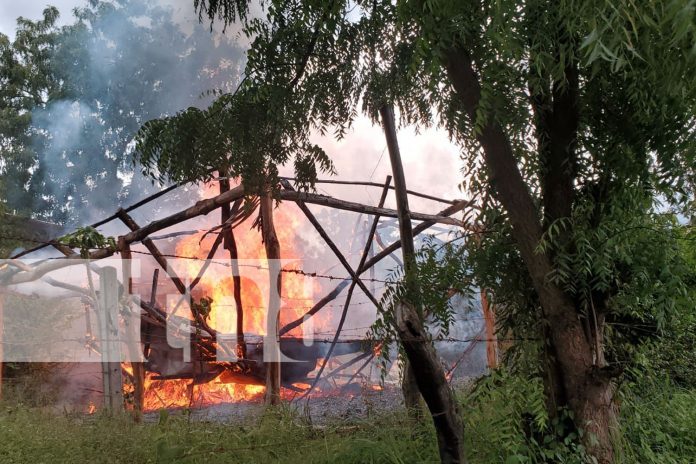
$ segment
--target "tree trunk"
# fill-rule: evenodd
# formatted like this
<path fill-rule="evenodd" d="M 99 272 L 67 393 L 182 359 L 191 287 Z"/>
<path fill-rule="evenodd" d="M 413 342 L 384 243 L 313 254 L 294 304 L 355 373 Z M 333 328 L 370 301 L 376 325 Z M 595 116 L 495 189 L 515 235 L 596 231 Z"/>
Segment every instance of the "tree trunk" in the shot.
<path fill-rule="evenodd" d="M 573 412 L 575 425 L 584 431 L 583 441 L 590 453 L 602 464 L 612 463 L 614 459 L 613 440 L 618 423 L 614 398 L 614 385 L 612 381 L 612 373 L 594 360 L 592 354 L 594 349 L 592 341 L 588 339 L 580 321 L 576 318 L 572 324 L 561 325 L 552 323 L 550 327 L 552 338 L 551 340 L 558 359 L 558 370 L 561 376 L 564 397 L 557 399 L 566 402 L 559 405 L 567 407 Z M 554 381 L 550 384 L 560 388 L 559 382 Z"/>
<path fill-rule="evenodd" d="M 419 374 L 415 378 L 419 390 L 431 413 L 437 436 L 440 458 L 443 464 L 465 463 L 466 459 L 464 455 L 462 433 L 463 427 L 454 394 L 446 380 L 445 373 L 432 344 L 416 310 L 407 304 L 398 303 L 396 309 L 397 330 L 406 354 L 414 369 Z"/>
<path fill-rule="evenodd" d="M 419 396 L 423 397 L 431 414 L 437 435 L 441 462 L 446 463 L 458 463 L 465 462 L 462 437 L 463 429 L 454 394 L 450 388 L 440 361 L 423 325 L 420 314 L 416 309 L 405 302 L 399 302 L 396 307 L 395 319 L 400 340 L 406 353 L 403 386 L 405 403 L 408 409 L 418 417 L 422 415 Z M 392 166 L 394 181 L 407 289 L 407 298 L 416 299 L 415 303 L 420 304 L 420 294 L 417 281 L 415 248 L 405 179 L 396 132 L 393 110 L 390 106 L 384 106 L 380 110 Z"/>
<path fill-rule="evenodd" d="M 612 430 L 616 424 L 611 377 L 596 361 L 593 344 L 585 334 L 573 301 L 557 286 L 547 280 L 547 276 L 554 270 L 549 255 L 535 252 L 542 235 L 540 214 L 519 170 L 511 145 L 505 133 L 493 116 L 489 116 L 486 123 L 476 134 L 482 149 L 495 196 L 505 209 L 512 225 L 512 233 L 538 296 L 550 333 L 550 342 L 556 357 L 561 382 L 553 386 L 557 391 L 562 383 L 564 397 L 557 398 L 573 412 L 576 426 L 585 429 L 584 442 L 588 450 L 601 463 L 613 463 Z M 474 70 L 471 59 L 466 50 L 454 47 L 445 54 L 445 65 L 450 80 L 470 119 L 475 121 L 481 95 L 481 90 L 478 76 Z M 601 330 L 596 330 L 596 336 L 601 336 Z"/>
<path fill-rule="evenodd" d="M 268 262 L 270 286 L 278 285 L 278 296 L 281 291 L 281 278 L 279 270 L 280 250 L 279 242 L 275 231 L 273 219 L 273 200 L 269 191 L 260 198 L 260 206 L 262 234 Z M 273 356 L 267 363 L 266 383 L 265 404 L 270 405 L 280 404 L 281 372 L 279 343 L 272 344 L 264 343 L 264 357 Z M 273 336 L 278 341 L 279 307 L 269 307 L 267 325 L 269 338 Z M 269 298 L 269 305 L 279 305 L 278 301 L 273 298 Z M 266 352 L 274 348 L 274 353 Z M 272 322 L 271 318 L 275 319 L 275 323 Z"/>
<path fill-rule="evenodd" d="M 237 244 L 234 235 L 231 224 L 226 224 L 231 215 L 231 211 L 230 204 L 221 205 L 221 223 L 225 225 L 220 233 L 223 234 L 224 243 L 223 247 L 229 251 L 233 282 L 233 296 L 235 301 L 236 319 L 236 337 L 237 339 L 236 354 L 238 358 L 242 359 L 246 358 L 247 349 L 244 336 L 244 312 L 241 294 L 241 277 L 239 269 Z M 222 194 L 230 190 L 229 178 L 219 179 L 219 193 Z M 226 170 L 222 169 L 218 172 L 222 177 L 227 175 Z"/>
<path fill-rule="evenodd" d="M 404 398 L 404 404 L 407 409 L 410 416 L 412 418 L 419 422 L 423 419 L 423 410 L 421 406 L 421 395 L 418 388 L 417 377 L 413 367 L 408 357 L 404 361 L 403 365 L 402 390 L 402 394 Z"/>

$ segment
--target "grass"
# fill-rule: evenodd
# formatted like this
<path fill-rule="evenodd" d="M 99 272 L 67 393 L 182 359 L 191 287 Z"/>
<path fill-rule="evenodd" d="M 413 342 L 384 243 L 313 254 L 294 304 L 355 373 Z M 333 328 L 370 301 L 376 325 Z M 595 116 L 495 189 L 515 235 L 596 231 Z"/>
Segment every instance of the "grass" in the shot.
<path fill-rule="evenodd" d="M 113 417 L 102 415 L 86 418 L 50 415 L 21 407 L 6 408 L 0 413 L 0 460 L 3 464 L 28 463 L 91 463 L 101 462 L 116 463 L 265 463 L 269 462 L 298 463 L 390 463 L 437 462 L 434 442 L 428 430 L 410 437 L 414 427 L 402 415 L 382 416 L 369 423 L 358 423 L 347 426 L 330 426 L 319 428 L 304 425 L 286 410 L 262 418 L 256 426 L 246 427 L 217 423 L 188 421 L 186 417 L 173 417 L 161 413 L 158 423 L 136 424 L 127 416 Z"/>
<path fill-rule="evenodd" d="M 3 404 L 0 408 L 0 462 L 4 464 L 105 463 L 226 463 L 303 463 L 420 463 L 439 462 L 432 428 L 414 425 L 402 412 L 383 413 L 367 421 L 312 427 L 297 414 L 282 408 L 261 418 L 252 426 L 191 421 L 185 416 L 174 416 L 162 411 L 158 421 L 135 425 L 129 416 L 112 417 L 98 414 L 90 417 L 51 414 L 23 406 Z M 622 398 L 622 449 L 619 456 L 619 464 L 638 463 L 696 464 L 696 391 L 680 389 L 665 382 L 635 386 Z M 548 456 L 547 462 L 581 462 L 575 450 L 561 444 L 551 442 L 535 448 L 527 445 L 516 424 L 520 422 L 523 404 L 533 412 L 534 385 L 508 379 L 503 385 L 496 384 L 475 394 L 461 395 L 466 428 L 466 447 L 471 464 L 541 462 L 540 451 Z"/>

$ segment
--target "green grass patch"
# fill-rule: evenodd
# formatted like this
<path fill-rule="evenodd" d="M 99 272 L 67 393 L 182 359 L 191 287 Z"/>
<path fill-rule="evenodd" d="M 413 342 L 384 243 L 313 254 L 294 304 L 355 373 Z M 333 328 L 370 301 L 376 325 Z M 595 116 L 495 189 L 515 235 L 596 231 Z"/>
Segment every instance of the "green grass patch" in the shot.
<path fill-rule="evenodd" d="M 0 460 L 3 464 L 106 463 L 266 463 L 270 462 L 297 463 L 391 463 L 436 462 L 437 455 L 431 430 L 420 430 L 403 415 L 382 416 L 370 422 L 320 427 L 305 426 L 296 415 L 283 411 L 261 418 L 256 425 L 247 427 L 210 422 L 190 421 L 185 417 L 162 413 L 157 423 L 134 424 L 129 416 L 113 417 L 98 414 L 88 418 L 50 415 L 21 407 L 6 408 L 0 414 Z"/>
<path fill-rule="evenodd" d="M 39 409 L 6 404 L 0 407 L 0 464 L 105 463 L 226 463 L 375 463 L 425 463 L 438 462 L 435 439 L 431 425 L 421 426 L 413 424 L 403 412 L 385 413 L 374 416 L 368 421 L 312 426 L 299 414 L 282 407 L 259 418 L 251 426 L 189 420 L 188 415 L 161 413 L 158 420 L 136 425 L 128 415 L 115 417 L 99 414 L 88 417 L 44 412 Z M 471 464 L 506 463 L 583 463 L 582 452 L 573 444 L 554 441 L 553 424 L 543 424 L 543 406 L 537 403 L 539 384 L 503 376 L 461 397 L 467 455 Z M 629 387 L 623 395 L 621 417 L 622 431 L 617 463 L 696 464 L 696 392 L 674 386 L 668 382 L 643 383 Z M 530 425 L 548 431 L 545 440 L 530 442 L 524 432 Z"/>

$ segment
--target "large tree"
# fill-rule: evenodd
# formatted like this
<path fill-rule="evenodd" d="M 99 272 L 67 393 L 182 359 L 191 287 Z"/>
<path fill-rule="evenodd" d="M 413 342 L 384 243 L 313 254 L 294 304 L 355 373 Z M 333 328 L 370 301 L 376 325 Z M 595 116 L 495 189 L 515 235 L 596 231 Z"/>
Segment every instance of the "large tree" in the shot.
<path fill-rule="evenodd" d="M 36 21 L 20 18 L 14 40 L 0 34 L 0 187 L 0 207 L 19 214 L 39 216 L 56 222 L 76 224 L 110 213 L 120 204 L 144 197 L 152 188 L 151 183 L 134 171 L 130 155 L 132 138 L 144 122 L 192 106 L 207 106 L 212 100 L 211 90 L 229 91 L 236 83 L 243 50 L 230 39 L 210 34 L 208 28 L 202 25 L 186 31 L 174 19 L 172 10 L 144 0 L 87 1 L 75 10 L 73 23 L 59 28 L 56 24 L 59 14 L 55 7 L 45 9 L 43 19 Z"/>
<path fill-rule="evenodd" d="M 549 416 L 568 410 L 574 426 L 584 431 L 584 444 L 599 462 L 613 462 L 612 431 L 617 423 L 613 380 L 622 366 L 609 351 L 607 322 L 622 315 L 649 312 L 664 317 L 673 304 L 669 289 L 680 287 L 671 269 L 676 259 L 667 243 L 671 225 L 660 218 L 654 202 L 681 208 L 693 195 L 694 153 L 694 107 L 696 91 L 695 16 L 690 1 L 615 2 L 600 0 L 545 2 L 536 0 L 280 1 L 267 1 L 265 14 L 251 15 L 248 0 L 194 0 L 201 18 L 241 24 L 251 41 L 244 82 L 236 92 L 221 96 L 207 111 L 189 110 L 174 118 L 150 122 L 141 130 L 139 159 L 152 174 L 178 178 L 225 163 L 252 185 L 275 174 L 277 164 L 294 158 L 303 180 L 310 182 L 319 168 L 332 169 L 323 150 L 307 141 L 312 130 L 342 136 L 362 109 L 376 120 L 383 105 L 395 104 L 403 123 L 443 126 L 462 147 L 466 169 L 465 187 L 481 201 L 483 222 L 493 238 L 482 241 L 482 251 L 496 252 L 479 273 L 482 284 L 519 289 L 516 308 L 537 326 L 532 328 L 544 339 L 541 350 Z M 654 230 L 654 234 L 634 234 L 630 230 Z M 489 271 L 497 267 L 502 273 L 495 278 Z"/>

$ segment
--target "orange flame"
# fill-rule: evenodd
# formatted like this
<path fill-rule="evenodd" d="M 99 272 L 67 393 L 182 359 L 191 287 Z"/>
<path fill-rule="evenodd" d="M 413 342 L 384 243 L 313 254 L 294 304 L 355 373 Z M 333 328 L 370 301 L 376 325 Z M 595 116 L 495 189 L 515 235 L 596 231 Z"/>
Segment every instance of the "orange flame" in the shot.
<path fill-rule="evenodd" d="M 234 229 L 234 234 L 240 260 L 241 294 L 244 333 L 266 335 L 267 296 L 270 288 L 265 250 L 259 231 L 251 227 L 254 216 Z M 184 407 L 205 405 L 226 402 L 252 401 L 261 399 L 265 390 L 265 386 L 226 383 L 223 375 L 205 384 L 195 385 L 189 380 L 152 380 L 149 374 L 146 379 L 144 405 L 145 411 L 168 407 Z M 208 320 L 211 327 L 222 334 L 236 332 L 237 313 L 234 298 L 234 281 L 227 251 L 220 247 L 217 254 L 194 291 L 193 298 L 210 297 L 212 302 Z M 280 326 L 303 316 L 313 303 L 313 293 L 319 289 L 318 284 L 300 273 L 282 272 Z M 178 276 L 193 280 L 198 274 L 216 237 L 215 233 L 206 235 L 202 232 L 181 239 L 176 245 L 176 255 L 197 259 L 180 260 L 175 265 Z M 301 256 L 296 234 L 302 220 L 298 211 L 292 207 L 274 209 L 274 221 L 283 259 L 294 260 Z M 202 187 L 201 197 L 217 196 L 217 184 L 211 183 Z M 298 326 L 289 335 L 302 336 L 303 328 Z M 212 216 L 206 228 L 213 228 L 217 223 Z M 321 324 L 322 320 L 315 316 L 311 322 Z M 191 318 L 189 310 L 186 316 Z M 244 260 L 251 260 L 246 265 Z"/>

